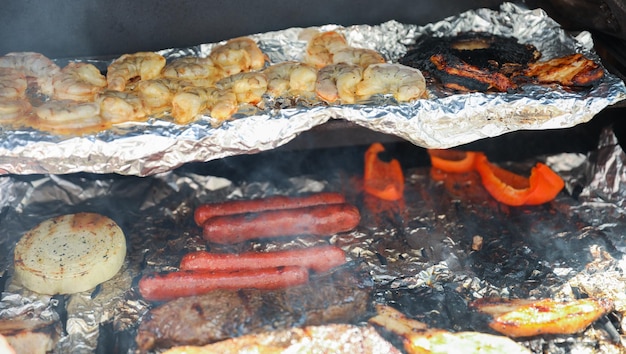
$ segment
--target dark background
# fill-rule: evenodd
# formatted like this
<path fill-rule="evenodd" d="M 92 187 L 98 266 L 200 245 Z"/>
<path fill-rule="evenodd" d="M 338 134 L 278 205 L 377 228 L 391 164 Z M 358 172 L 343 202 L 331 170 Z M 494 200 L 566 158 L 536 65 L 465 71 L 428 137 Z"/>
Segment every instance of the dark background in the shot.
<path fill-rule="evenodd" d="M 342 25 L 365 24 L 376 25 L 389 20 L 421 25 L 440 20 L 467 10 L 484 7 L 495 9 L 503 2 L 492 0 L 385 0 L 365 0 L 361 1 L 333 0 L 302 1 L 284 0 L 209 0 L 0 0 L 0 55 L 13 51 L 37 51 L 54 58 L 116 55 L 144 50 L 156 50 L 210 43 L 239 36 L 288 28 L 336 24 Z M 626 2 L 622 0 L 511 0 L 531 8 L 541 7 L 566 28 L 595 30 L 626 39 Z"/>
<path fill-rule="evenodd" d="M 252 1 L 214 0 L 210 1 L 188 0 L 84 0 L 77 1 L 58 0 L 0 0 L 0 55 L 13 51 L 36 51 L 52 58 L 117 55 L 137 51 L 184 47 L 204 43 L 211 43 L 239 36 L 288 28 L 336 24 L 342 25 L 365 24 L 375 25 L 393 19 L 404 23 L 427 24 L 470 9 L 484 7 L 497 9 L 501 1 L 488 0 L 478 1 L 387 0 L 341 1 L 324 0 L 310 1 L 277 0 Z"/>

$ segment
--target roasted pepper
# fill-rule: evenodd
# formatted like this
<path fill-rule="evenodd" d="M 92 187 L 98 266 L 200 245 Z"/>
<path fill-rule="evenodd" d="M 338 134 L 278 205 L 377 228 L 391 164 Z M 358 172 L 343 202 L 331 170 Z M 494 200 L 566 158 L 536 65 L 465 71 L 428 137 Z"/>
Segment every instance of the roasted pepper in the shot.
<path fill-rule="evenodd" d="M 447 149 L 428 149 L 427 151 L 430 157 L 432 166 L 445 172 L 456 173 L 463 173 L 471 171 L 475 169 L 475 164 L 476 156 L 483 153 L 478 152 Z"/>
<path fill-rule="evenodd" d="M 476 169 L 481 177 L 482 184 L 492 197 L 502 203 L 513 206 L 528 205 L 537 205 L 545 203 L 555 198 L 564 186 L 564 182 L 561 177 L 546 165 L 542 163 L 537 163 L 532 169 L 528 178 L 499 167 L 489 162 L 485 155 L 478 155 L 475 162 Z"/>
<path fill-rule="evenodd" d="M 397 159 L 393 159 L 386 161 L 381 160 L 379 154 L 386 150 L 381 143 L 373 143 L 365 153 L 364 176 L 364 188 L 365 192 L 381 199 L 393 201 L 403 198 L 404 184 L 404 175 L 400 164 Z"/>
<path fill-rule="evenodd" d="M 543 163 L 537 163 L 532 169 L 529 177 L 519 175 L 490 163 L 484 153 L 479 152 L 448 149 L 427 149 L 430 157 L 432 166 L 431 175 L 433 179 L 440 180 L 444 179 L 447 173 L 464 173 L 476 171 L 480 174 L 482 185 L 495 199 L 502 203 L 513 206 L 542 204 L 554 199 L 564 186 L 564 182 L 560 176 Z"/>

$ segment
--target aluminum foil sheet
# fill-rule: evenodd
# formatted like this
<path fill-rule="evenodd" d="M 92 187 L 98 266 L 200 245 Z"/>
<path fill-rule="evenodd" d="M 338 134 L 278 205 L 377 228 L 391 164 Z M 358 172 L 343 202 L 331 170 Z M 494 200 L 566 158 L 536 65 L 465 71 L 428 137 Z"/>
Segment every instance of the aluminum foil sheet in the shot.
<path fill-rule="evenodd" d="M 447 148 L 518 130 L 537 130 L 567 128 L 587 121 L 604 108 L 626 98 L 626 88 L 619 78 L 608 73 L 601 83 L 590 91 L 572 93 L 545 87 L 525 87 L 521 94 L 475 94 L 447 95 L 430 88 L 430 98 L 400 105 L 388 97 L 375 97 L 369 102 L 355 105 L 287 104 L 266 100 L 257 108 L 237 112 L 235 119 L 217 127 L 213 127 L 208 116 L 188 125 L 180 126 L 163 119 L 152 119 L 146 123 L 125 124 L 97 134 L 75 137 L 63 137 L 31 130 L 13 130 L 0 128 L 0 174 L 17 174 L 90 172 L 145 176 L 168 171 L 189 162 L 206 161 L 241 154 L 251 154 L 285 145 L 299 134 L 332 119 L 343 119 L 372 130 L 398 136 L 416 145 L 428 148 Z M 300 38 L 304 31 L 337 29 L 345 35 L 351 45 L 379 50 L 392 63 L 406 53 L 407 47 L 422 35 L 444 36 L 471 30 L 513 36 L 522 42 L 535 45 L 546 59 L 575 52 L 579 52 L 599 61 L 593 50 L 593 40 L 589 33 L 583 32 L 574 36 L 566 32 L 542 10 L 531 10 L 506 2 L 498 11 L 483 9 L 470 11 L 424 26 L 389 21 L 376 26 L 360 25 L 345 27 L 330 24 L 316 28 L 291 28 L 279 31 L 251 35 L 273 63 L 289 60 L 301 60 L 307 43 Z M 206 56 L 217 43 L 210 43 L 187 48 L 162 50 L 162 54 L 170 59 L 186 55 Z M 89 60 L 104 70 L 109 60 Z M 62 66 L 66 61 L 58 60 Z"/>
<path fill-rule="evenodd" d="M 626 155 L 609 127 L 603 133 L 599 148 L 587 154 L 566 153 L 501 164 L 512 169 L 527 170 L 538 161 L 544 161 L 566 179 L 566 189 L 551 203 L 531 207 L 507 207 L 490 198 L 476 178 L 461 177 L 443 182 L 431 180 L 429 166 L 406 168 L 404 199 L 398 202 L 385 202 L 364 194 L 361 189 L 360 174 L 339 170 L 310 175 L 281 176 L 274 179 L 236 182 L 228 179 L 180 169 L 147 177 L 85 174 L 17 176 L 0 176 L 0 284 L 4 285 L 0 301 L 0 320 L 30 318 L 63 322 L 63 334 L 54 353 L 79 353 L 110 352 L 113 345 L 120 352 L 134 353 L 134 331 L 152 304 L 142 299 L 136 288 L 136 277 L 153 272 L 176 270 L 183 253 L 196 250 L 228 251 L 273 250 L 332 243 L 346 250 L 350 263 L 366 270 L 375 284 L 373 301 L 392 305 L 432 326 L 452 330 L 478 330 L 472 324 L 466 302 L 488 296 L 519 298 L 547 297 L 569 299 L 581 296 L 604 297 L 614 300 L 617 314 L 623 318 L 626 307 L 626 249 L 623 236 L 626 231 L 626 213 L 623 202 L 626 197 Z M 90 291 L 66 296 L 42 296 L 28 291 L 12 281 L 12 253 L 16 242 L 28 230 L 47 218 L 79 211 L 99 212 L 114 219 L 124 230 L 128 242 L 126 264 L 115 277 Z M 293 195 L 320 191 L 340 191 L 361 210 L 363 220 L 356 230 L 325 239 L 300 237 L 264 242 L 249 242 L 229 246 L 209 245 L 201 238 L 201 230 L 193 223 L 193 210 L 201 203 L 281 194 Z M 619 338 L 609 338 L 597 324 L 578 336 L 526 338 L 521 342 L 537 353 L 603 352 L 618 353 L 624 350 Z M 617 330 L 626 331 L 626 323 L 617 322 Z"/>

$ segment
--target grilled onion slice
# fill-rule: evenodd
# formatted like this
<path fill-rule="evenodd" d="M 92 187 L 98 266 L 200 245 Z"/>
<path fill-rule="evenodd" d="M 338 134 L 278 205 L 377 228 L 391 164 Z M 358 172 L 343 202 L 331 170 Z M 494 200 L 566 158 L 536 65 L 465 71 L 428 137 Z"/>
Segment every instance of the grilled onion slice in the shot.
<path fill-rule="evenodd" d="M 18 283 L 35 292 L 50 295 L 75 293 L 88 290 L 113 277 L 122 267 L 126 252 L 126 241 L 122 229 L 110 218 L 94 213 L 79 213 L 59 216 L 42 222 L 28 232 L 18 241 L 14 252 L 15 278 Z"/>

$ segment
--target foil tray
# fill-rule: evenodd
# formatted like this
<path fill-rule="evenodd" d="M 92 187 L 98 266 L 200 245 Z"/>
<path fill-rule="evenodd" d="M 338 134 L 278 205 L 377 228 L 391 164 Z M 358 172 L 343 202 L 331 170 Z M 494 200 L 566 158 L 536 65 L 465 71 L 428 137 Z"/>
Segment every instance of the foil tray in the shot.
<path fill-rule="evenodd" d="M 234 252 L 275 250 L 331 243 L 345 250 L 351 264 L 357 264 L 371 276 L 374 284 L 372 302 L 392 305 L 436 328 L 488 331 L 477 323 L 466 303 L 482 297 L 571 299 L 581 295 L 611 299 L 615 304 L 615 315 L 622 319 L 626 309 L 626 208 L 626 156 L 612 131 L 605 130 L 597 149 L 587 154 L 569 153 L 535 157 L 522 161 L 509 161 L 504 165 L 513 170 L 527 170 L 538 161 L 544 161 L 564 178 L 567 187 L 553 201 L 539 206 L 509 207 L 493 200 L 482 187 L 476 175 L 462 174 L 442 182 L 431 179 L 429 166 L 405 167 L 405 198 L 395 202 L 379 200 L 362 192 L 362 172 L 343 169 L 322 169 L 311 174 L 274 175 L 270 178 L 240 181 L 204 174 L 184 168 L 148 177 L 83 174 L 18 176 L 0 176 L 0 321 L 26 318 L 62 323 L 65 329 L 53 353 L 112 353 L 135 353 L 135 332 L 145 313 L 156 304 L 143 300 L 137 290 L 137 277 L 157 271 L 175 271 L 182 255 L 191 251 L 203 250 Z M 28 291 L 12 279 L 14 245 L 25 232 L 47 218 L 82 211 L 97 212 L 111 217 L 123 228 L 127 238 L 127 258 L 122 270 L 114 277 L 92 290 L 70 295 L 46 296 Z M 193 212 L 200 203 L 281 195 L 294 195 L 320 191 L 340 191 L 361 210 L 362 218 L 357 229 L 325 238 L 303 236 L 226 245 L 208 244 L 202 237 L 202 230 L 193 222 Z M 625 345 L 607 339 L 597 324 L 582 333 L 570 336 L 541 336 L 519 340 L 534 353 L 622 353 Z M 267 161 L 259 161 L 258 165 L 245 164 L 239 167 L 255 171 L 267 167 Z M 618 330 L 625 331 L 626 321 L 617 324 Z M 482 240 L 481 247 L 475 247 L 475 238 Z"/>
<path fill-rule="evenodd" d="M 429 88 L 430 98 L 399 104 L 389 97 L 376 97 L 366 103 L 350 105 L 298 105 L 280 109 L 280 103 L 267 101 L 259 108 L 238 112 L 233 119 L 216 128 L 207 116 L 187 125 L 177 125 L 166 119 L 151 118 L 147 123 L 127 123 L 96 134 L 80 136 L 60 136 L 33 130 L 0 128 L 0 174 L 60 174 L 83 172 L 146 176 L 169 171 L 189 162 L 203 162 L 241 154 L 252 154 L 284 145 L 300 134 L 333 119 L 341 119 L 377 132 L 394 135 L 423 148 L 448 148 L 519 130 L 539 130 L 568 128 L 588 121 L 604 108 L 626 98 L 626 88 L 622 80 L 607 71 L 601 83 L 589 91 L 569 92 L 552 88 L 527 86 L 518 94 L 485 94 L 479 93 L 448 95 Z M 565 31 L 541 9 L 531 10 L 506 2 L 499 10 L 479 9 L 470 11 L 424 26 L 389 21 L 376 26 L 360 25 L 345 27 L 330 24 L 313 28 L 295 28 L 251 35 L 273 63 L 289 60 L 301 60 L 307 43 L 299 38 L 303 31 L 318 30 L 338 30 L 345 35 L 352 46 L 378 50 L 392 63 L 406 53 L 407 47 L 422 35 L 442 36 L 470 30 L 488 32 L 516 37 L 520 42 L 534 44 L 541 52 L 544 59 L 579 52 L 599 62 L 590 33 L 582 32 L 575 36 Z M 167 49 L 159 52 L 169 59 L 185 55 L 206 56 L 217 43 L 210 43 L 187 48 Z M 71 60 L 87 60 L 104 69 L 110 61 L 71 57 Z M 58 61 L 61 66 L 67 59 Z"/>

